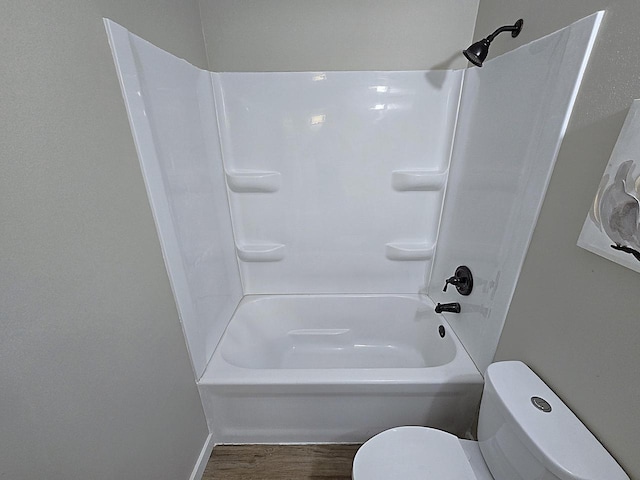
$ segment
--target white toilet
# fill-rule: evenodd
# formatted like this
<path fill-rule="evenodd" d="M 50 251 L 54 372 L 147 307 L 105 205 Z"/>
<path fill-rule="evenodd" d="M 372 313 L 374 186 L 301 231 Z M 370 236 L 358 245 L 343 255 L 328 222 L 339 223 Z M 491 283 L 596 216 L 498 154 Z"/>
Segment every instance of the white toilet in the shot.
<path fill-rule="evenodd" d="M 440 430 L 424 427 L 398 427 L 380 433 L 363 444 L 356 454 L 353 465 L 353 480 L 581 480 L 630 480 L 626 474 L 606 450 L 550 388 L 522 362 L 511 361 L 494 363 L 487 369 L 479 416 L 478 442 L 463 440 Z"/>

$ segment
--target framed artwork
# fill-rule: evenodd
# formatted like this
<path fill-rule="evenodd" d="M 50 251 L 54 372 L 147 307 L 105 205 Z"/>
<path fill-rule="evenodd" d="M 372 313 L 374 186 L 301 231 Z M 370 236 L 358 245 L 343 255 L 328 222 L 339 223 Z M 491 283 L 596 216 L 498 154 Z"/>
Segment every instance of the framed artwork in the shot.
<path fill-rule="evenodd" d="M 578 246 L 640 273 L 640 117 L 640 100 L 636 99 L 632 104 L 601 181 L 577 242 Z"/>

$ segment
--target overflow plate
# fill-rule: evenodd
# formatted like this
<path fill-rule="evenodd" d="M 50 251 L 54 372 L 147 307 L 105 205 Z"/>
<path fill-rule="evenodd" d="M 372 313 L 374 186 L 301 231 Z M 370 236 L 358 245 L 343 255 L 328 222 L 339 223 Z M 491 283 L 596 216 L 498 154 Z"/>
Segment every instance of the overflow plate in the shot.
<path fill-rule="evenodd" d="M 552 407 L 551 406 L 547 401 L 540 397 L 535 396 L 530 398 L 532 403 L 535 407 L 543 412 L 548 413 L 552 411 Z"/>

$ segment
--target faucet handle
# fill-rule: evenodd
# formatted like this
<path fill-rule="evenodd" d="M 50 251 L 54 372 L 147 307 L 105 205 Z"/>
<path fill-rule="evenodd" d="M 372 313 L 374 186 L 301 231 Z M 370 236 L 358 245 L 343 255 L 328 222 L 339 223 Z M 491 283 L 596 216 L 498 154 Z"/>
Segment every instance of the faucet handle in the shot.
<path fill-rule="evenodd" d="M 461 284 L 462 280 L 461 278 L 454 276 L 452 276 L 445 281 L 445 286 L 444 284 L 443 292 L 446 292 L 449 284 L 456 286 L 456 287 Z"/>

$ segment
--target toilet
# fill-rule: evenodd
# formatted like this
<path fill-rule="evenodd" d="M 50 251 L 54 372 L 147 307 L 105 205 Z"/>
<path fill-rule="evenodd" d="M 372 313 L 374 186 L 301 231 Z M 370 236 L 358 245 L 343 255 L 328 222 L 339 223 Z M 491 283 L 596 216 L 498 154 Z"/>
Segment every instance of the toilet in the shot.
<path fill-rule="evenodd" d="M 353 480 L 578 480 L 629 480 L 628 476 L 598 441 L 571 411 L 539 377 L 521 361 L 497 362 L 489 366 L 485 375 L 485 385 L 480 408 L 478 428 L 478 441 L 462 440 L 453 435 L 433 428 L 409 426 L 393 428 L 374 436 L 360 447 L 353 461 Z"/>

